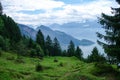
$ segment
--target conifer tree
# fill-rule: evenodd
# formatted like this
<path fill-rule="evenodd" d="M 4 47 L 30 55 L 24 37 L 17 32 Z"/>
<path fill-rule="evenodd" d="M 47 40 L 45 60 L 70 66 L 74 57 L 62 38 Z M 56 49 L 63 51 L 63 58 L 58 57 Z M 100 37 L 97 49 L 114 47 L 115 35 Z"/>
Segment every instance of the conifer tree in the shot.
<path fill-rule="evenodd" d="M 52 52 L 53 56 L 60 56 L 61 54 L 61 47 L 59 43 L 59 42 L 56 37 L 55 37 L 53 41 L 53 54 Z"/>
<path fill-rule="evenodd" d="M 1 2 L 0 3 L 0 16 L 1 16 L 3 12 L 3 8 Z"/>
<path fill-rule="evenodd" d="M 74 41 L 70 41 L 70 43 L 68 47 L 67 53 L 69 57 L 76 55 L 75 54 L 75 46 L 73 42 Z"/>
<path fill-rule="evenodd" d="M 67 56 L 67 50 L 63 50 L 62 52 L 62 56 Z"/>
<path fill-rule="evenodd" d="M 45 44 L 44 39 L 44 37 L 42 33 L 41 30 L 39 30 L 36 36 L 36 43 L 38 43 L 41 47 L 44 51 Z"/>
<path fill-rule="evenodd" d="M 48 35 L 45 42 L 45 46 L 47 51 L 46 50 L 46 54 L 50 56 L 52 53 L 52 41 L 49 35 Z"/>
<path fill-rule="evenodd" d="M 119 4 L 120 4 L 120 0 L 116 0 Z"/>
<path fill-rule="evenodd" d="M 107 42 L 105 43 L 104 43 L 100 41 L 97 42 L 104 48 L 105 53 L 107 53 L 107 55 L 115 58 L 120 61 L 120 7 L 118 8 L 111 8 L 112 10 L 112 14 L 114 15 L 107 15 L 103 13 L 102 14 L 101 18 L 99 18 L 99 21 L 101 25 L 102 25 L 105 30 L 106 34 L 97 33 L 97 36 L 101 39 L 102 38 Z M 116 0 L 119 4 L 120 6 L 120 0 Z"/>
<path fill-rule="evenodd" d="M 97 48 L 98 47 L 94 47 L 91 54 L 89 55 L 88 56 L 88 62 L 104 62 L 105 61 L 105 57 L 99 53 L 99 52 Z"/>
<path fill-rule="evenodd" d="M 80 49 L 78 45 L 75 52 L 75 56 L 81 60 L 83 59 L 82 54 L 83 56 L 83 53 L 81 49 Z"/>
<path fill-rule="evenodd" d="M 36 56 L 39 58 L 44 56 L 44 54 L 43 50 L 40 45 L 36 45 L 35 49 L 36 51 Z"/>
<path fill-rule="evenodd" d="M 35 48 L 36 44 L 30 37 L 28 40 L 28 45 L 26 44 L 28 48 Z"/>

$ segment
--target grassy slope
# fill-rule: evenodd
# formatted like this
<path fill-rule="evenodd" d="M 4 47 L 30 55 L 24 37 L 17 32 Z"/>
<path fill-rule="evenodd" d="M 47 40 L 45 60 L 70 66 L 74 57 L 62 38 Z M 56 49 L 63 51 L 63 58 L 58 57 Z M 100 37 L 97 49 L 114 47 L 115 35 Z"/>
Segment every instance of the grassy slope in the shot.
<path fill-rule="evenodd" d="M 85 63 L 81 61 L 80 62 L 77 58 L 73 57 L 56 57 L 57 60 L 58 58 L 58 62 L 54 62 L 55 57 L 46 57 L 41 61 L 40 59 L 34 58 L 23 57 L 22 60 L 25 62 L 23 63 L 17 63 L 16 61 L 16 57 L 18 57 L 14 54 L 3 52 L 1 57 L 0 58 L 0 80 L 106 80 L 105 77 L 97 77 L 93 75 L 90 73 L 93 68 L 93 64 L 91 63 L 92 64 Z M 44 68 L 43 71 L 37 72 L 35 71 L 35 67 L 38 62 L 40 62 L 40 63 L 43 67 Z M 13 58 L 11 61 L 10 58 Z M 62 66 L 59 65 L 62 64 Z"/>

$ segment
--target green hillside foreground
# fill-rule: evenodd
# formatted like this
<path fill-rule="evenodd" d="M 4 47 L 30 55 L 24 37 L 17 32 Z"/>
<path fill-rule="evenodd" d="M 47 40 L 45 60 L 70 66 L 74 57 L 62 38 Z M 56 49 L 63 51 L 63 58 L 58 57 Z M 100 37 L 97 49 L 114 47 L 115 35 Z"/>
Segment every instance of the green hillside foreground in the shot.
<path fill-rule="evenodd" d="M 116 77 L 111 74 L 110 74 L 106 76 L 94 76 L 92 73 L 92 72 L 94 68 L 94 63 L 85 63 L 79 60 L 75 57 L 45 57 L 43 60 L 41 60 L 37 58 L 22 57 L 21 59 L 22 60 L 18 62 L 17 59 L 17 55 L 13 53 L 3 52 L 0 58 L 0 80 L 117 80 L 114 78 Z M 42 70 L 38 72 L 36 70 L 36 66 L 39 62 L 42 66 Z M 54 62 L 54 60 L 55 58 L 59 61 L 58 62 Z"/>

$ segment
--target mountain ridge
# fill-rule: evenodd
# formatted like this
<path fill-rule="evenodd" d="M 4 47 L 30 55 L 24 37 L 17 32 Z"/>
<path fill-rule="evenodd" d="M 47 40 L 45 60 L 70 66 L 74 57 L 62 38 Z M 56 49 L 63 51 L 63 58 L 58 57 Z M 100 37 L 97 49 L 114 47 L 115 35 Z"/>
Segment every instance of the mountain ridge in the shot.
<path fill-rule="evenodd" d="M 63 48 L 67 48 L 67 47 L 69 44 L 70 40 L 72 40 L 74 42 L 75 46 L 80 46 L 78 45 L 87 46 L 94 44 L 95 43 L 89 40 L 83 39 L 84 40 L 79 40 L 70 35 L 69 35 L 64 32 L 56 30 L 53 30 L 46 26 L 42 25 L 38 27 L 35 29 L 29 27 L 29 26 L 21 24 L 18 24 L 18 26 L 19 26 L 21 31 L 23 35 L 30 37 L 34 40 L 36 39 L 36 35 L 38 30 L 40 29 L 42 32 L 45 38 L 49 35 L 50 36 L 52 40 L 56 37 L 60 43 L 60 44 L 62 47 Z"/>
<path fill-rule="evenodd" d="M 50 28 L 54 30 L 59 30 L 64 32 L 72 36 L 73 36 L 78 39 L 85 39 L 90 40 L 94 42 L 98 41 L 97 40 L 97 37 L 96 32 L 99 32 L 104 34 L 104 30 L 98 22 L 98 21 L 95 20 L 93 21 L 86 20 L 86 21 L 79 23 L 81 22 L 72 22 L 61 24 L 54 24 L 50 25 Z"/>

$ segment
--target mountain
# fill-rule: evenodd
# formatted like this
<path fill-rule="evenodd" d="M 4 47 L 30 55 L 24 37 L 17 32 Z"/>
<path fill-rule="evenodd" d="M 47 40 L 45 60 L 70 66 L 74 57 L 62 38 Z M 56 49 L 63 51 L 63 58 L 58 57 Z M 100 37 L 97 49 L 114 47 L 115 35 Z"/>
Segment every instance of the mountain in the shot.
<path fill-rule="evenodd" d="M 62 46 L 67 46 L 69 44 L 70 40 L 72 40 L 76 46 L 81 45 L 86 46 L 94 44 L 92 41 L 87 40 L 83 39 L 84 40 L 79 40 L 73 37 L 72 36 L 60 31 L 55 30 L 55 31 L 43 25 L 42 25 L 36 29 L 38 31 L 40 29 L 46 38 L 47 35 L 49 35 L 53 40 L 56 36 Z"/>
<path fill-rule="evenodd" d="M 94 42 L 96 42 L 97 38 L 96 32 L 104 33 L 104 31 L 101 26 L 98 22 L 97 20 L 91 21 L 87 20 L 80 23 L 81 22 L 73 22 L 65 23 L 61 25 L 57 24 L 54 24 L 50 25 L 51 30 L 52 29 L 61 31 L 66 33 L 72 36 L 73 36 L 78 39 L 86 39 L 90 40 Z"/>
<path fill-rule="evenodd" d="M 98 21 L 94 20 L 94 21 L 85 20 L 87 21 L 79 22 L 70 22 L 62 24 L 61 25 L 56 23 L 50 25 L 50 27 L 55 29 L 60 28 L 99 28 L 100 27 L 100 23 L 99 25 Z"/>
<path fill-rule="evenodd" d="M 35 40 L 37 31 L 40 29 L 45 37 L 46 38 L 48 34 L 50 36 L 52 40 L 56 37 L 60 43 L 62 47 L 62 48 L 66 48 L 68 45 L 71 39 L 73 41 L 76 46 L 81 45 L 86 46 L 94 44 L 95 43 L 89 40 L 83 39 L 84 40 L 79 40 L 73 37 L 72 36 L 60 31 L 55 30 L 55 31 L 51 29 L 50 28 L 43 25 L 42 25 L 37 28 L 36 29 L 36 30 L 33 29 L 27 26 L 22 24 L 18 24 L 18 26 L 19 26 L 22 33 L 22 34 L 32 38 L 34 40 Z"/>
<path fill-rule="evenodd" d="M 31 37 L 34 41 L 36 38 L 37 31 L 32 28 L 28 27 L 27 25 L 19 24 L 18 25 L 22 34 L 23 35 L 24 35 L 28 37 Z"/>

